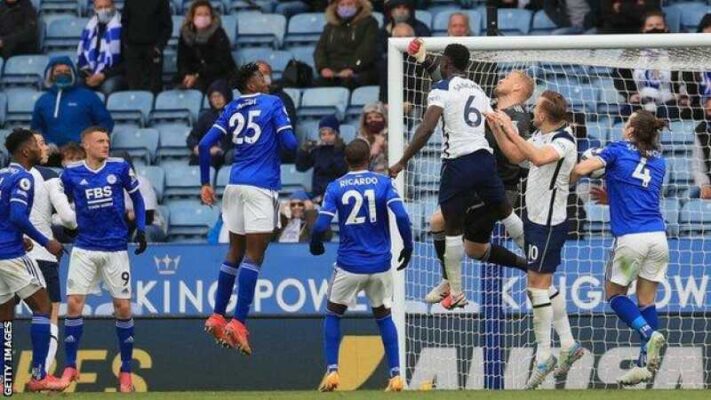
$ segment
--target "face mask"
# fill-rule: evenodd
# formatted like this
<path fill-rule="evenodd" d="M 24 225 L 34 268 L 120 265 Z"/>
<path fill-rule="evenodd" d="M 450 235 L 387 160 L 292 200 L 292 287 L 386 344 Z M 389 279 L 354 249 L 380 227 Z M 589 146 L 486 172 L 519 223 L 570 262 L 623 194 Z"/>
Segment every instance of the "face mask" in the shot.
<path fill-rule="evenodd" d="M 372 134 L 379 133 L 385 128 L 385 122 L 384 120 L 382 121 L 372 121 L 367 123 L 366 125 L 366 129 Z"/>
<path fill-rule="evenodd" d="M 410 18 L 410 12 L 407 10 L 402 10 L 404 11 L 393 12 L 392 17 L 395 24 L 400 23 L 407 22 Z"/>
<path fill-rule="evenodd" d="M 199 16 L 194 18 L 193 22 L 196 28 L 199 29 L 204 29 L 210 26 L 211 22 L 211 17 L 205 16 Z"/>
<path fill-rule="evenodd" d="M 57 88 L 62 89 L 69 88 L 72 84 L 72 75 L 70 74 L 59 74 L 61 75 L 56 75 L 54 78 L 54 84 Z"/>
<path fill-rule="evenodd" d="M 354 6 L 338 6 L 337 11 L 338 16 L 344 19 L 348 19 L 354 17 L 357 12 L 357 8 Z"/>
<path fill-rule="evenodd" d="M 113 8 L 109 9 L 101 9 L 97 11 L 96 12 L 97 18 L 100 23 L 105 24 L 109 22 L 113 17 L 115 13 Z"/>
<path fill-rule="evenodd" d="M 649 34 L 664 33 L 666 33 L 667 32 L 663 29 L 655 28 L 648 30 L 643 33 Z"/>

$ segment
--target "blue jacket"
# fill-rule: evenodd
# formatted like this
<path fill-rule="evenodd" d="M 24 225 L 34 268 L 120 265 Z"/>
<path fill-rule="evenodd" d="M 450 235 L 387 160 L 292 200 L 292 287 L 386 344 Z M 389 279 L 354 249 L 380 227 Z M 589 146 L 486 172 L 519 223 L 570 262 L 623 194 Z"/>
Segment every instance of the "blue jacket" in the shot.
<path fill-rule="evenodd" d="M 50 89 L 39 98 L 35 104 L 30 128 L 40 131 L 45 137 L 46 141 L 61 146 L 71 141 L 79 142 L 81 132 L 88 127 L 95 125 L 101 126 L 111 131 L 114 125 L 112 118 L 100 98 L 92 91 L 77 84 L 77 76 L 74 64 L 68 56 L 52 57 L 45 71 L 45 80 Z M 72 72 L 72 86 L 64 89 L 59 89 L 50 82 L 52 68 L 58 64 L 70 65 Z"/>

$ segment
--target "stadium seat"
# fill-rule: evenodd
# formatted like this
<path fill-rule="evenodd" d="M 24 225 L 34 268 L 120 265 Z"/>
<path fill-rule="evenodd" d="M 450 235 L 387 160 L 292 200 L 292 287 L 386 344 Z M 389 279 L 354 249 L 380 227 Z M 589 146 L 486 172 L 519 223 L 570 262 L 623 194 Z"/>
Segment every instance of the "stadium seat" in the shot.
<path fill-rule="evenodd" d="M 413 174 L 412 175 L 414 178 L 412 182 L 409 181 L 410 187 L 416 188 L 416 191 L 420 193 L 437 193 L 439 187 L 441 166 L 442 164 L 440 158 L 430 157 L 425 158 L 421 157 L 414 160 L 412 167 Z"/>
<path fill-rule="evenodd" d="M 80 3 L 75 0 L 39 0 L 35 6 L 35 8 L 45 19 L 47 15 L 59 14 L 63 14 L 67 15 L 71 14 L 75 15 L 79 15 L 81 11 Z"/>
<path fill-rule="evenodd" d="M 287 33 L 285 39 L 285 45 L 315 45 L 318 41 L 326 23 L 325 17 L 325 13 L 303 13 L 292 16 L 289 21 Z"/>
<path fill-rule="evenodd" d="M 687 187 L 693 183 L 693 178 L 690 160 L 686 158 L 678 157 L 675 157 L 666 159 L 667 165 L 667 169 L 671 172 L 670 183 L 679 187 Z"/>
<path fill-rule="evenodd" d="M 674 198 L 665 198 L 662 202 L 662 213 L 664 217 L 666 223 L 667 231 L 668 235 L 672 237 L 678 237 L 680 229 L 679 223 L 680 203 L 678 199 Z"/>
<path fill-rule="evenodd" d="M 690 146 L 694 144 L 695 138 L 695 129 L 699 122 L 697 121 L 686 120 L 682 121 L 674 121 L 669 124 L 669 131 L 665 130 L 661 135 L 660 140 L 663 145 L 670 144 L 688 145 Z"/>
<path fill-rule="evenodd" d="M 0 93 L 0 128 L 4 125 L 7 106 L 7 97 L 5 93 L 1 92 Z M 4 143 L 3 141 L 1 144 L 0 142 L 0 148 Z"/>
<path fill-rule="evenodd" d="M 295 106 L 297 109 L 300 105 L 301 97 L 301 92 L 299 89 L 293 88 L 283 88 L 284 92 L 288 94 L 292 100 Z"/>
<path fill-rule="evenodd" d="M 586 230 L 594 234 L 604 234 L 609 232 L 609 224 L 610 220 L 609 211 L 609 206 L 605 205 L 600 205 L 589 202 L 585 204 L 585 208 L 587 216 L 586 226 Z"/>
<path fill-rule="evenodd" d="M 285 68 L 288 63 L 292 58 L 292 54 L 287 51 L 276 51 L 269 48 L 259 47 L 254 48 L 245 48 L 235 51 L 237 57 L 236 62 L 240 65 L 250 62 L 254 62 L 259 60 L 266 61 L 272 67 L 273 73 L 273 79 L 280 79 Z"/>
<path fill-rule="evenodd" d="M 238 21 L 236 15 L 224 15 L 221 17 L 222 21 L 222 26 L 225 31 L 230 43 L 232 48 L 236 47 L 237 27 Z"/>
<path fill-rule="evenodd" d="M 168 199 L 184 197 L 189 197 L 194 198 L 199 195 L 201 186 L 200 175 L 200 170 L 199 166 L 190 166 L 186 164 L 175 163 L 170 165 L 165 171 L 166 185 L 164 195 Z M 211 168 L 211 173 L 210 177 L 211 183 L 214 178 L 215 172 L 214 168 Z"/>
<path fill-rule="evenodd" d="M 165 49 L 163 57 L 163 63 L 162 80 L 165 85 L 172 85 L 175 77 L 177 73 L 177 53 L 175 50 Z"/>
<path fill-rule="evenodd" d="M 260 11 L 265 13 L 269 13 L 273 11 L 276 1 L 268 0 L 249 0 L 251 1 L 243 0 L 235 0 L 230 3 L 229 0 L 225 0 L 230 6 L 230 10 L 244 12 L 250 10 L 254 10 L 254 5 L 258 6 Z"/>
<path fill-rule="evenodd" d="M 586 121 L 586 126 L 587 136 L 589 139 L 601 141 L 600 142 L 605 144 L 608 140 L 608 128 L 603 124 L 597 122 L 591 121 Z"/>
<path fill-rule="evenodd" d="M 170 216 L 168 233 L 170 242 L 178 239 L 204 239 L 211 226 L 213 226 L 217 220 L 219 212 L 218 208 L 201 204 L 198 200 L 185 200 L 181 201 L 175 201 L 168 204 Z"/>
<path fill-rule="evenodd" d="M 350 104 L 347 110 L 347 118 L 358 118 L 362 112 L 365 105 L 378 101 L 379 97 L 379 86 L 364 86 L 355 89 L 352 93 L 351 96 Z"/>
<path fill-rule="evenodd" d="M 122 150 L 126 151 L 133 157 L 142 157 L 149 165 L 155 157 L 158 148 L 159 140 L 159 134 L 157 130 L 152 128 L 142 128 L 137 130 L 127 131 L 122 130 L 113 133 L 111 138 L 112 150 Z"/>
<path fill-rule="evenodd" d="M 668 27 L 671 33 L 679 33 L 681 30 L 681 10 L 676 6 L 669 6 L 667 7 L 663 7 L 663 11 L 665 15 L 665 19 Z"/>
<path fill-rule="evenodd" d="M 244 14 L 240 13 L 238 16 L 236 45 L 241 47 L 248 46 L 270 45 L 276 49 L 280 47 L 283 42 L 286 29 L 286 19 L 283 15 L 275 14 L 258 14 L 250 13 Z"/>
<path fill-rule="evenodd" d="M 679 217 L 679 227 L 681 236 L 685 236 L 703 234 L 705 235 L 709 233 L 709 228 L 711 228 L 711 202 L 699 199 L 691 199 L 682 206 Z"/>
<path fill-rule="evenodd" d="M 547 15 L 543 10 L 538 10 L 534 15 L 532 23 L 532 30 L 530 31 L 530 35 L 547 35 L 551 34 L 555 30 L 559 28 Z"/>
<path fill-rule="evenodd" d="M 528 35 L 530 31 L 532 18 L 532 12 L 528 10 L 522 9 L 508 8 L 510 9 L 498 9 L 498 27 L 500 32 L 506 35 Z"/>
<path fill-rule="evenodd" d="M 447 36 L 448 25 L 451 14 L 457 12 L 466 13 L 469 17 L 469 24 L 472 35 L 477 36 L 481 33 L 482 28 L 482 15 L 478 12 L 474 10 L 460 10 L 452 9 L 452 10 L 436 13 L 433 22 L 432 32 L 434 36 Z"/>
<path fill-rule="evenodd" d="M 590 85 L 577 85 L 573 83 L 562 81 L 555 81 L 548 84 L 547 89 L 556 91 L 563 95 L 571 108 L 576 111 L 589 112 L 595 112 L 599 97 L 599 90 L 597 87 Z"/>
<path fill-rule="evenodd" d="M 341 124 L 340 127 L 340 136 L 346 145 L 347 144 L 354 140 L 358 134 L 358 130 L 355 126 L 347 124 Z"/>
<path fill-rule="evenodd" d="M 225 188 L 229 183 L 230 176 L 231 172 L 231 166 L 223 166 L 217 173 L 215 185 L 215 191 L 218 196 L 222 196 L 224 192 Z"/>
<path fill-rule="evenodd" d="M 313 46 L 298 46 L 289 48 L 288 50 L 292 55 L 295 60 L 301 61 L 309 65 L 313 70 L 314 74 L 318 75 L 316 70 L 314 57 L 315 47 Z"/>
<path fill-rule="evenodd" d="M 306 140 L 318 140 L 319 134 L 318 121 L 311 120 L 309 121 L 299 121 L 299 122 L 296 128 L 296 136 L 300 143 Z"/>
<path fill-rule="evenodd" d="M 172 18 L 172 29 L 171 36 L 167 44 L 167 49 L 177 50 L 178 45 L 180 36 L 180 31 L 184 17 L 179 15 L 174 15 L 170 18 Z"/>
<path fill-rule="evenodd" d="M 611 116 L 619 116 L 620 104 L 625 102 L 624 96 L 621 95 L 614 85 L 614 80 L 605 78 L 607 79 L 601 79 L 594 83 L 599 88 L 596 111 L 598 115 Z"/>
<path fill-rule="evenodd" d="M 141 126 L 145 126 L 153 106 L 154 97 L 152 93 L 148 91 L 122 91 L 110 94 L 107 104 L 107 108 L 115 122 L 122 122 L 135 123 Z"/>
<path fill-rule="evenodd" d="M 5 89 L 5 93 L 7 97 L 7 113 L 5 117 L 5 127 L 11 127 L 21 125 L 28 125 L 31 120 L 35 102 L 43 94 L 41 92 L 30 89 L 20 88 Z"/>
<path fill-rule="evenodd" d="M 373 12 L 372 15 L 376 20 L 378 24 L 378 27 L 383 27 L 384 20 L 384 16 L 382 13 L 378 12 Z"/>
<path fill-rule="evenodd" d="M 611 141 L 617 141 L 622 140 L 623 136 L 624 122 L 619 122 L 609 128 L 608 136 L 608 140 Z"/>
<path fill-rule="evenodd" d="M 82 30 L 87 24 L 89 18 L 68 17 L 70 18 L 58 18 L 49 23 L 44 43 L 45 50 L 68 49 L 76 49 L 81 37 Z"/>
<path fill-rule="evenodd" d="M 5 63 L 3 75 L 1 81 L 4 88 L 18 86 L 37 88 L 41 88 L 41 83 L 44 79 L 44 75 L 45 69 L 48 63 L 48 57 L 44 55 L 21 55 L 10 57 Z"/>
<path fill-rule="evenodd" d="M 185 121 L 189 125 L 197 120 L 202 101 L 202 93 L 197 90 L 171 90 L 160 92 L 156 98 L 153 112 L 151 113 L 150 120 L 154 123 L 161 121 L 166 121 L 170 122 L 179 121 Z"/>
<path fill-rule="evenodd" d="M 340 120 L 343 117 L 347 107 L 350 93 L 346 88 L 333 87 L 335 88 L 315 88 L 305 89 L 302 96 L 301 105 L 297 111 L 298 117 L 313 118 L 319 118 L 325 115 L 336 114 Z"/>
<path fill-rule="evenodd" d="M 415 13 L 415 18 L 431 29 L 432 28 L 433 18 L 432 14 L 428 11 L 424 10 L 416 10 Z"/>
<path fill-rule="evenodd" d="M 143 166 L 141 167 L 137 167 L 136 170 L 137 174 L 144 177 L 150 181 L 156 193 L 157 198 L 158 202 L 162 202 L 163 195 L 165 188 L 165 172 L 163 168 L 159 166 Z"/>
<path fill-rule="evenodd" d="M 711 7 L 702 3 L 690 2 L 688 3 L 680 3 L 674 6 L 681 11 L 681 30 L 688 32 L 696 32 L 699 24 L 703 16 L 707 13 L 711 12 Z"/>
<path fill-rule="evenodd" d="M 297 171 L 295 165 L 291 164 L 282 164 L 281 167 L 281 177 L 282 189 L 281 193 L 285 194 L 289 194 L 295 192 L 299 190 L 306 190 L 304 183 L 305 178 L 304 177 L 305 173 Z"/>
<path fill-rule="evenodd" d="M 160 138 L 160 144 L 157 152 L 157 156 L 160 161 L 171 159 L 176 160 L 174 159 L 182 160 L 186 165 L 190 155 L 190 150 L 188 149 L 186 140 L 190 133 L 191 128 L 180 124 L 163 124 L 156 127 L 158 129 Z"/>

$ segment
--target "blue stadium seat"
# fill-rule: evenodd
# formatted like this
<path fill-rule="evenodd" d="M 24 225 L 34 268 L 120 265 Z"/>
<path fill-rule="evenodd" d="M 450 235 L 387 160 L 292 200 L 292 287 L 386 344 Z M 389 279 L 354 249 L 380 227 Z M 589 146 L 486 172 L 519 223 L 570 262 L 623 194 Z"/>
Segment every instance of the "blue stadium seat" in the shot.
<path fill-rule="evenodd" d="M 176 50 L 178 46 L 180 34 L 180 30 L 185 16 L 175 15 L 171 16 L 172 22 L 172 29 L 171 36 L 167 44 L 167 49 Z"/>
<path fill-rule="evenodd" d="M 419 21 L 421 22 L 429 28 L 432 28 L 433 18 L 432 14 L 428 11 L 424 10 L 416 10 L 415 14 L 415 18 Z"/>
<path fill-rule="evenodd" d="M 162 202 L 163 195 L 165 188 L 165 172 L 163 168 L 159 166 L 143 166 L 136 168 L 136 173 L 148 179 L 155 190 L 158 202 Z"/>
<path fill-rule="evenodd" d="M 693 183 L 693 178 L 690 160 L 686 158 L 677 157 L 667 158 L 667 169 L 671 172 L 670 183 L 679 187 L 687 187 Z"/>
<path fill-rule="evenodd" d="M 0 127 L 4 125 L 7 106 L 7 97 L 5 93 L 1 92 L 0 93 Z M 0 143 L 0 147 L 1 146 L 5 143 Z"/>
<path fill-rule="evenodd" d="M 318 121 L 310 120 L 311 121 L 300 121 L 299 122 L 296 128 L 296 136 L 301 144 L 304 140 L 318 140 L 319 134 Z"/>
<path fill-rule="evenodd" d="M 165 85 L 171 85 L 177 73 L 177 54 L 176 50 L 166 49 L 163 56 L 163 63 L 162 80 Z"/>
<path fill-rule="evenodd" d="M 683 121 L 675 121 L 670 123 L 668 132 L 666 129 L 661 135 L 660 140 L 663 145 L 672 144 L 688 145 L 690 146 L 694 144 L 695 136 L 695 128 L 698 124 L 698 121 L 685 120 Z"/>
<path fill-rule="evenodd" d="M 170 90 L 159 93 L 155 101 L 155 106 L 150 118 L 153 123 L 160 121 L 166 121 L 170 122 L 179 121 L 185 121 L 189 125 L 197 120 L 202 101 L 202 93 L 197 90 Z"/>
<path fill-rule="evenodd" d="M 619 122 L 609 128 L 608 136 L 608 140 L 611 141 L 617 141 L 622 140 L 623 135 L 624 123 L 625 122 Z"/>
<path fill-rule="evenodd" d="M 590 85 L 578 85 L 562 81 L 555 81 L 548 84 L 547 89 L 556 91 L 563 95 L 571 108 L 576 111 L 595 112 L 596 107 L 599 97 L 599 90 L 597 87 Z"/>
<path fill-rule="evenodd" d="M 238 17 L 236 45 L 241 46 L 270 45 L 276 49 L 280 47 L 283 42 L 286 29 L 286 19 L 283 15 L 275 14 L 253 14 L 255 13 L 244 14 L 240 13 Z"/>
<path fill-rule="evenodd" d="M 605 144 L 608 140 L 608 127 L 604 124 L 592 121 L 586 121 L 587 137 L 591 139 L 597 140 Z"/>
<path fill-rule="evenodd" d="M 452 9 L 454 10 L 445 11 L 435 14 L 432 31 L 434 36 L 447 36 L 448 25 L 451 14 L 458 12 L 467 14 L 469 17 L 469 24 L 472 35 L 477 36 L 481 33 L 482 27 L 482 15 L 478 12 L 474 10 L 460 10 Z"/>
<path fill-rule="evenodd" d="M 281 173 L 282 193 L 290 194 L 299 190 L 306 190 L 304 183 L 306 174 L 302 172 L 297 171 L 295 165 L 291 164 L 282 164 L 281 167 Z"/>
<path fill-rule="evenodd" d="M 7 113 L 5 119 L 5 126 L 9 127 L 21 125 L 28 125 L 31 120 L 35 102 L 42 94 L 42 92 L 30 89 L 20 88 L 13 88 L 4 90 L 7 96 Z"/>
<path fill-rule="evenodd" d="M 233 15 L 224 15 L 221 17 L 222 21 L 222 26 L 225 31 L 228 38 L 233 49 L 236 46 L 237 28 L 238 21 L 237 16 Z"/>
<path fill-rule="evenodd" d="M 555 30 L 559 28 L 547 15 L 543 10 L 538 10 L 534 15 L 532 23 L 532 30 L 530 31 L 530 35 L 547 35 L 551 34 Z"/>
<path fill-rule="evenodd" d="M 346 145 L 356 138 L 358 133 L 358 129 L 355 126 L 347 124 L 343 124 L 341 125 L 340 126 L 340 136 Z"/>
<path fill-rule="evenodd" d="M 152 128 L 142 128 L 136 130 L 128 131 L 120 130 L 122 131 L 113 132 L 111 140 L 112 144 L 112 150 L 122 150 L 127 151 L 133 157 L 142 157 L 149 165 L 155 157 L 158 148 L 159 140 L 159 134 L 157 130 Z"/>
<path fill-rule="evenodd" d="M 153 106 L 154 97 L 152 93 L 148 91 L 122 91 L 110 94 L 107 104 L 107 108 L 115 122 L 122 122 L 135 123 L 144 127 L 147 121 Z"/>
<path fill-rule="evenodd" d="M 662 202 L 662 213 L 664 217 L 667 227 L 667 232 L 669 236 L 674 237 L 679 236 L 680 227 L 679 223 L 680 211 L 680 203 L 678 199 L 674 198 L 665 198 Z"/>
<path fill-rule="evenodd" d="M 283 88 L 284 92 L 288 94 L 292 100 L 296 108 L 300 107 L 301 97 L 301 92 L 299 89 L 293 88 Z"/>
<path fill-rule="evenodd" d="M 382 27 L 384 22 L 384 17 L 382 13 L 378 12 L 373 12 L 372 15 L 376 20 L 378 24 L 378 27 Z"/>
<path fill-rule="evenodd" d="M 68 14 L 79 15 L 81 11 L 80 4 L 75 0 L 39 0 L 35 5 L 35 9 L 44 17 L 55 14 Z"/>
<path fill-rule="evenodd" d="M 239 65 L 260 60 L 265 61 L 271 65 L 273 72 L 273 79 L 280 79 L 285 68 L 288 63 L 292 58 L 292 54 L 289 52 L 280 50 L 276 51 L 269 48 L 257 47 L 255 48 L 246 48 L 240 49 L 235 52 L 237 56 L 236 60 Z"/>
<path fill-rule="evenodd" d="M 68 17 L 70 18 L 61 18 L 51 21 L 48 26 L 44 44 L 45 50 L 66 49 L 76 49 L 81 37 L 81 33 L 83 29 L 87 24 L 89 18 Z"/>
<path fill-rule="evenodd" d="M 441 166 L 442 164 L 440 158 L 430 157 L 421 157 L 414 160 L 412 164 L 413 177 L 414 179 L 408 183 L 411 187 L 416 188 L 417 193 L 437 193 L 439 187 Z"/>
<path fill-rule="evenodd" d="M 701 234 L 708 235 L 711 227 L 711 202 L 699 199 L 691 199 L 682 206 L 679 217 L 680 235 L 684 236 Z"/>
<path fill-rule="evenodd" d="M 691 2 L 689 3 L 680 3 L 675 6 L 679 8 L 681 15 L 681 29 L 687 32 L 696 32 L 699 24 L 703 16 L 707 13 L 711 12 L 711 7 L 702 3 Z"/>
<path fill-rule="evenodd" d="M 294 45 L 315 45 L 318 41 L 326 23 L 325 17 L 325 13 L 303 13 L 292 16 L 289 21 L 287 33 L 285 39 L 285 43 L 287 46 Z"/>
<path fill-rule="evenodd" d="M 225 0 L 230 6 L 230 10 L 235 11 L 245 12 L 248 10 L 253 10 L 253 4 L 256 4 L 261 12 L 268 13 L 272 12 L 277 2 L 272 0 L 258 0 L 254 1 L 238 0 L 233 1 Z"/>
<path fill-rule="evenodd" d="M 609 232 L 609 224 L 610 220 L 609 211 L 609 206 L 605 205 L 600 205 L 590 202 L 585 204 L 585 208 L 587 216 L 586 227 L 586 231 L 595 234 L 604 234 Z"/>
<path fill-rule="evenodd" d="M 211 226 L 213 226 L 217 220 L 219 212 L 218 208 L 201 204 L 198 200 L 184 200 L 182 201 L 175 201 L 168 204 L 170 216 L 168 234 L 171 241 L 178 239 L 186 239 L 191 240 L 204 239 Z"/>
<path fill-rule="evenodd" d="M 5 63 L 3 75 L 1 80 L 3 87 L 21 86 L 26 87 L 41 88 L 41 83 L 44 79 L 44 75 L 45 69 L 48 63 L 48 57 L 44 55 L 20 55 L 9 58 Z"/>
<path fill-rule="evenodd" d="M 183 164 L 171 164 L 169 168 L 165 168 L 166 184 L 164 195 L 166 198 L 195 197 L 200 193 L 201 182 L 200 181 L 200 171 L 199 166 L 189 166 L 187 163 Z M 215 174 L 214 168 L 211 168 L 211 183 L 214 178 Z"/>
<path fill-rule="evenodd" d="M 615 87 L 613 79 L 600 79 L 595 83 L 599 88 L 599 97 L 597 100 L 597 107 L 596 107 L 598 115 L 611 116 L 619 116 L 620 104 L 625 102 L 624 96 L 621 95 Z"/>
<path fill-rule="evenodd" d="M 297 111 L 297 116 L 308 118 L 319 118 L 326 115 L 335 113 L 341 119 L 347 109 L 350 92 L 345 88 L 341 88 L 335 87 L 333 88 L 315 88 L 305 89 L 302 96 L 301 106 Z"/>
<path fill-rule="evenodd" d="M 665 19 L 670 32 L 675 33 L 679 33 L 681 30 L 681 10 L 676 6 L 669 6 L 667 7 L 663 7 L 663 11 L 665 14 Z"/>
<path fill-rule="evenodd" d="M 312 68 L 315 75 L 318 75 L 318 71 L 316 71 L 314 55 L 315 47 L 313 46 L 298 46 L 289 48 L 288 50 L 292 55 L 295 60 L 301 61 L 307 64 Z"/>
<path fill-rule="evenodd" d="M 506 35 L 528 35 L 530 31 L 532 18 L 532 12 L 524 9 L 498 9 L 498 27 L 501 32 Z"/>
<path fill-rule="evenodd" d="M 215 185 L 215 191 L 218 196 L 222 196 L 224 192 L 225 188 L 229 183 L 231 168 L 230 166 L 226 166 L 218 170 Z"/>
<path fill-rule="evenodd" d="M 163 124 L 156 127 L 158 129 L 160 138 L 160 144 L 157 153 L 158 160 L 177 159 L 182 160 L 186 165 L 190 155 L 190 151 L 187 147 L 186 140 L 190 133 L 191 128 L 180 124 Z"/>
<path fill-rule="evenodd" d="M 347 117 L 359 117 L 362 112 L 365 105 L 378 101 L 379 97 L 379 86 L 364 86 L 355 89 L 352 93 L 351 96 L 350 104 L 347 110 Z"/>

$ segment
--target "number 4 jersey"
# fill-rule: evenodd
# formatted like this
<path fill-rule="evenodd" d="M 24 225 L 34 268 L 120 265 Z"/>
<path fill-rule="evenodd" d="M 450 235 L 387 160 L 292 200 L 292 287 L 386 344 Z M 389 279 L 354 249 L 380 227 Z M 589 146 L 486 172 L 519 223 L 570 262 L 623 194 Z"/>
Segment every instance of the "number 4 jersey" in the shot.
<path fill-rule="evenodd" d="M 454 159 L 484 149 L 493 154 L 485 135 L 485 126 L 484 113 L 492 111 L 490 100 L 481 87 L 473 81 L 457 76 L 455 76 L 447 80 L 442 80 L 435 84 L 428 97 L 428 107 L 436 106 L 443 109 L 442 121 L 443 127 L 442 159 Z"/>
<path fill-rule="evenodd" d="M 626 141 L 618 141 L 608 145 L 600 152 L 599 156 L 606 166 L 605 178 L 610 208 L 611 229 L 614 236 L 619 237 L 627 234 L 648 232 L 665 231 L 664 219 L 661 213 L 660 204 L 661 195 L 666 166 L 665 160 L 659 152 L 654 151 L 651 157 L 642 157 L 639 151 L 633 143 Z"/>

